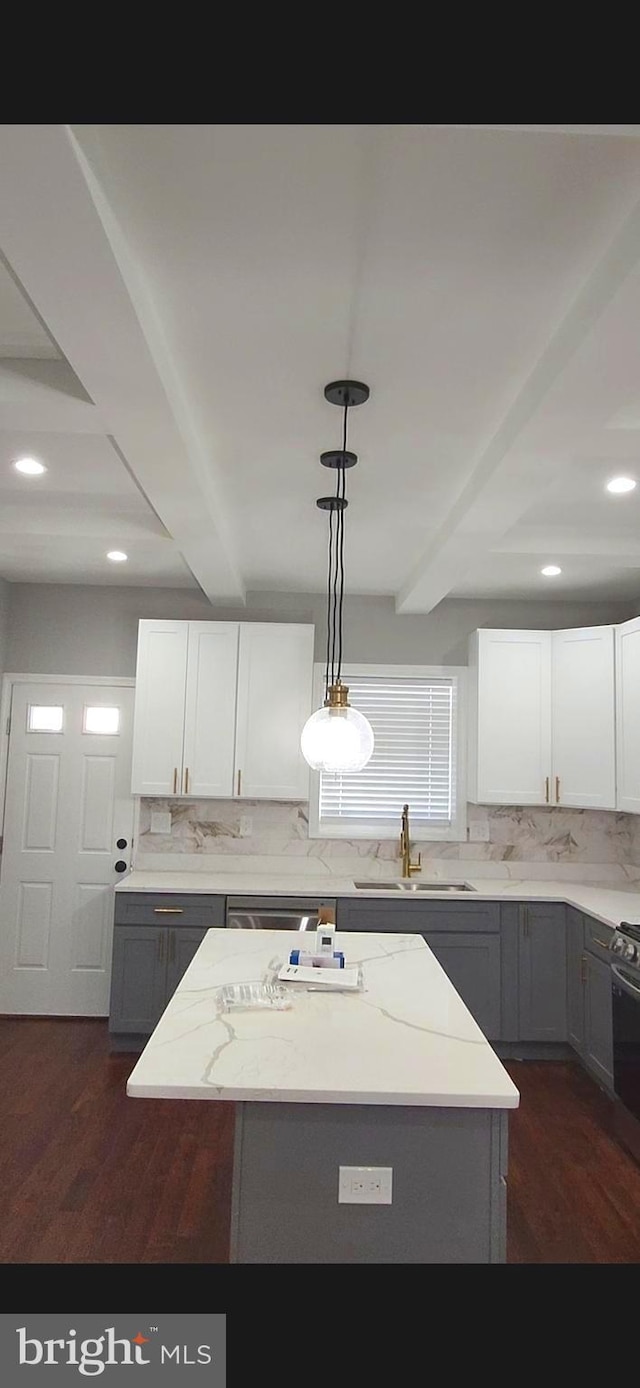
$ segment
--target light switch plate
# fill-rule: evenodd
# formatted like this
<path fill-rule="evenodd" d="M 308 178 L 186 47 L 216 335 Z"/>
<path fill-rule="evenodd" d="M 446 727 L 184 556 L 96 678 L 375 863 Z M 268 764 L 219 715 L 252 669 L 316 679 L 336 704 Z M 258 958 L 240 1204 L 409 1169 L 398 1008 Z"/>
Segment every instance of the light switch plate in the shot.
<path fill-rule="evenodd" d="M 339 1166 L 338 1203 L 381 1204 L 392 1204 L 392 1167 L 361 1167 Z"/>
<path fill-rule="evenodd" d="M 152 811 L 150 819 L 150 833 L 168 835 L 171 833 L 171 812 Z"/>
<path fill-rule="evenodd" d="M 468 833 L 469 841 L 474 842 L 488 842 L 490 839 L 490 830 L 488 821 L 471 821 L 468 827 Z"/>

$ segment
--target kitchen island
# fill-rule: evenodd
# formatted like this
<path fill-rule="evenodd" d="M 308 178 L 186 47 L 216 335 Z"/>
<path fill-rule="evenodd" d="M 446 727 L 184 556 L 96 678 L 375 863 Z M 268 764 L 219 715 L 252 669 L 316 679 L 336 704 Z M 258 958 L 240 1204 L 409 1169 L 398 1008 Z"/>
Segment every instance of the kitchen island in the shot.
<path fill-rule="evenodd" d="M 294 989 L 290 1010 L 222 1011 L 219 989 L 226 983 L 263 982 L 305 937 L 286 931 L 234 932 L 209 930 L 133 1070 L 126 1090 L 131 1097 L 235 1102 L 236 1110 L 231 1261 L 252 1263 L 345 1262 L 504 1262 L 506 1221 L 507 1117 L 519 1100 L 518 1091 L 424 940 L 415 935 L 337 934 L 335 947 L 345 952 L 348 964 L 362 964 L 363 989 L 355 994 Z M 338 1203 L 339 1166 L 392 1168 L 391 1204 Z"/>

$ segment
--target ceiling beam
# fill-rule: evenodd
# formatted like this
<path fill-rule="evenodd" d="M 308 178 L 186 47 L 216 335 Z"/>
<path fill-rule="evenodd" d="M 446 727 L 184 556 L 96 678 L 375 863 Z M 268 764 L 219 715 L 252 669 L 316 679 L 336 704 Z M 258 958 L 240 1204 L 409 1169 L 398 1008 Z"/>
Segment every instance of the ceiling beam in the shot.
<path fill-rule="evenodd" d="M 640 202 L 637 203 L 576 298 L 518 391 L 510 407 L 476 459 L 469 480 L 396 598 L 396 610 L 400 613 L 429 612 L 494 549 L 531 504 L 542 495 L 557 474 L 557 458 L 542 454 L 534 467 L 513 467 L 517 444 L 561 379 L 565 370 L 617 294 L 618 290 L 640 261 Z"/>
<path fill-rule="evenodd" d="M 68 363 L 64 359 L 0 358 L 0 430 L 17 433 L 50 432 L 99 434 L 106 432 L 106 422 L 82 387 Z"/>
<path fill-rule="evenodd" d="M 188 399 L 139 270 L 134 268 L 123 234 L 70 129 L 63 125 L 7 125 L 0 127 L 0 248 L 94 405 L 98 415 L 145 496 L 177 544 L 187 565 L 212 603 L 244 599 L 244 588 L 235 559 L 214 461 L 203 448 L 190 414 Z M 15 423 L 2 418 L 3 427 L 21 427 Z"/>

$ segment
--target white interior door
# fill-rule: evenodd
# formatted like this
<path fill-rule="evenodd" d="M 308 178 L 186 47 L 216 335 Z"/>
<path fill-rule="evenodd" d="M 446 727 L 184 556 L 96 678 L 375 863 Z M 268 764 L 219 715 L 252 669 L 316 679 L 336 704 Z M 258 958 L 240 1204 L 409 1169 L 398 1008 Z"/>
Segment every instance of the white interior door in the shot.
<path fill-rule="evenodd" d="M 113 914 L 113 888 L 119 877 L 115 863 L 130 865 L 134 807 L 130 789 L 133 706 L 133 687 L 52 683 L 14 684 L 11 713 L 3 849 L 0 878 L 0 1011 L 16 1014 L 108 1016 Z"/>

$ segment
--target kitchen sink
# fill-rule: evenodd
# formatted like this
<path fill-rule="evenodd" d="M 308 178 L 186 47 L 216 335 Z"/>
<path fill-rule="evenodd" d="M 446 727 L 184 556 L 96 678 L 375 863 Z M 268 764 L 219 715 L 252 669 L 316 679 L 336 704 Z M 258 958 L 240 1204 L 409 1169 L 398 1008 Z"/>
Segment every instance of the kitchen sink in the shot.
<path fill-rule="evenodd" d="M 418 893 L 423 892 L 436 892 L 449 893 L 472 892 L 477 890 L 467 883 L 454 883 L 434 881 L 413 882 L 408 880 L 398 881 L 370 881 L 354 881 L 355 889 L 366 890 L 395 890 L 402 892 Z"/>

